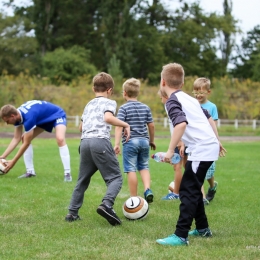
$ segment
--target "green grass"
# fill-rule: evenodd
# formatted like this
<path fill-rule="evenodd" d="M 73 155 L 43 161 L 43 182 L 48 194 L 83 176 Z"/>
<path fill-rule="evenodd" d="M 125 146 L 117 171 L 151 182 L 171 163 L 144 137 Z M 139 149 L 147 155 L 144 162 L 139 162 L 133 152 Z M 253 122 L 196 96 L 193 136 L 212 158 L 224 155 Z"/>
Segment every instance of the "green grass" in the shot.
<path fill-rule="evenodd" d="M 259 143 L 223 143 L 228 152 L 226 157 L 219 159 L 215 177 L 219 184 L 215 199 L 205 208 L 214 237 L 205 239 L 199 238 L 190 238 L 190 247 L 164 247 L 156 244 L 155 240 L 169 235 L 174 232 L 179 212 L 179 201 L 163 201 L 159 199 L 168 192 L 168 184 L 173 180 L 173 169 L 167 164 L 150 161 L 152 188 L 155 195 L 155 201 L 150 206 L 150 210 L 147 218 L 141 221 L 129 221 L 124 218 L 122 211 L 122 205 L 129 195 L 125 174 L 123 186 L 116 200 L 114 207 L 118 215 L 122 220 L 122 225 L 117 227 L 110 226 L 108 222 L 96 213 L 96 208 L 100 203 L 105 190 L 105 185 L 99 173 L 95 174 L 85 195 L 84 203 L 79 213 L 83 220 L 71 223 L 64 221 L 71 195 L 76 183 L 79 159 L 77 151 L 79 140 L 75 139 L 67 139 L 71 154 L 71 161 L 73 172 L 73 183 L 64 183 L 62 168 L 55 140 L 51 139 L 36 139 L 33 143 L 37 177 L 30 179 L 17 179 L 25 171 L 22 158 L 7 175 L 0 177 L 0 187 L 1 191 L 0 200 L 1 209 L 0 220 L 0 259 L 62 259 L 121 259 L 137 260 L 170 259 L 260 259 L 260 211 L 259 202 L 260 192 Z M 156 139 L 157 151 L 165 151 L 168 144 L 168 139 Z M 0 139 L 0 155 L 10 140 L 6 139 Z M 143 195 L 141 181 L 138 194 Z M 123 159 L 119 157 L 120 164 Z"/>

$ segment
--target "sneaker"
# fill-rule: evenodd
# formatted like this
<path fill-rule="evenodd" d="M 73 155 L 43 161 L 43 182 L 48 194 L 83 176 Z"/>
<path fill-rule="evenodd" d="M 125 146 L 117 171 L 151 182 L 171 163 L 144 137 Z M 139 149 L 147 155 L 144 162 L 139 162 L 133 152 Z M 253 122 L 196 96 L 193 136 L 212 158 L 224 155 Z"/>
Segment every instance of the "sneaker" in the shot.
<path fill-rule="evenodd" d="M 196 236 L 207 237 L 211 237 L 212 235 L 212 233 L 210 229 L 208 228 L 207 228 L 202 232 L 201 232 L 196 229 L 193 230 L 188 233 L 190 236 Z"/>
<path fill-rule="evenodd" d="M 208 191 L 208 193 L 206 195 L 207 200 L 210 201 L 214 199 L 215 194 L 217 190 L 218 183 L 215 181 L 214 182 L 214 187 L 213 188 L 209 188 Z"/>
<path fill-rule="evenodd" d="M 33 174 L 29 172 L 27 172 L 22 175 L 17 178 L 26 178 L 35 177 L 36 175 L 37 174 Z"/>
<path fill-rule="evenodd" d="M 67 214 L 65 218 L 65 221 L 71 222 L 79 220 L 81 220 L 80 216 L 77 215 Z"/>
<path fill-rule="evenodd" d="M 172 192 L 170 193 L 169 193 L 165 196 L 160 199 L 162 200 L 179 200 L 179 195 Z"/>
<path fill-rule="evenodd" d="M 178 235 L 173 234 L 168 237 L 161 239 L 156 240 L 157 243 L 162 245 L 179 246 L 188 246 L 189 242 L 187 238 L 184 242 L 180 237 L 176 236 Z"/>
<path fill-rule="evenodd" d="M 66 173 L 64 176 L 64 182 L 71 182 L 72 181 L 72 177 L 70 173 Z"/>
<path fill-rule="evenodd" d="M 209 201 L 205 198 L 203 198 L 203 201 L 204 205 L 209 205 Z"/>
<path fill-rule="evenodd" d="M 149 203 L 152 203 L 153 201 L 154 196 L 151 190 L 149 189 L 147 189 L 144 193 L 145 200 Z"/>
<path fill-rule="evenodd" d="M 97 209 L 97 213 L 106 219 L 111 225 L 116 226 L 114 225 L 119 225 L 121 224 L 121 220 L 119 218 L 116 214 L 113 208 L 106 205 L 105 204 L 101 204 Z"/>

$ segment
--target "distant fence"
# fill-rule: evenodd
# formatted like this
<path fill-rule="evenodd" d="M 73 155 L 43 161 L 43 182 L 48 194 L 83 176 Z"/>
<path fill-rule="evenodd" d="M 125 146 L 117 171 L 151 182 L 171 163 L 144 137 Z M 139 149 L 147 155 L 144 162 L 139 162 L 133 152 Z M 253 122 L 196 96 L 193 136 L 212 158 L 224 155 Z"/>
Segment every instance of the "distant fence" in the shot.
<path fill-rule="evenodd" d="M 237 129 L 237 128 L 242 127 L 250 127 L 253 129 L 260 127 L 260 120 L 240 120 L 236 119 L 232 120 L 226 119 L 219 119 L 218 122 L 218 128 L 220 128 L 223 126 L 232 126 Z M 168 128 L 169 126 L 169 122 L 168 118 L 154 118 L 154 122 L 156 125 L 160 125 L 164 127 L 164 128 Z M 67 116 L 67 119 L 68 123 L 71 123 L 78 127 L 80 122 L 80 116 Z"/>

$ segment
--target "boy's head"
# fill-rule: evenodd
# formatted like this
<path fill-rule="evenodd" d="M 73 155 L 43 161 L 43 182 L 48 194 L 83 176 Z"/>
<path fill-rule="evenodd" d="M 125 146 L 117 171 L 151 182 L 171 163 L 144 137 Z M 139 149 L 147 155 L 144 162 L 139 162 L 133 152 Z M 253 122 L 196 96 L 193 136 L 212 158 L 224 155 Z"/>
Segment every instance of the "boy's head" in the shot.
<path fill-rule="evenodd" d="M 197 79 L 196 79 L 193 84 L 193 92 L 192 92 L 197 100 L 202 104 L 206 102 L 209 94 L 210 94 L 211 91 L 210 88 L 211 83 L 209 79 L 202 77 Z"/>
<path fill-rule="evenodd" d="M 164 66 L 163 67 L 161 74 L 161 84 L 163 80 L 167 86 L 171 88 L 178 89 L 182 87 L 184 83 L 184 79 L 185 73 L 183 68 L 180 64 L 176 63 L 170 63 Z"/>
<path fill-rule="evenodd" d="M 123 85 L 123 90 L 129 98 L 136 98 L 138 95 L 140 90 L 140 86 L 141 84 L 139 80 L 134 78 L 129 78 L 131 79 L 126 80 Z"/>
<path fill-rule="evenodd" d="M 168 97 L 165 91 L 161 89 L 160 89 L 157 94 L 159 95 L 163 104 L 167 104 L 166 103 L 168 99 Z"/>
<path fill-rule="evenodd" d="M 93 88 L 94 92 L 104 92 L 109 90 L 109 89 L 113 90 L 114 86 L 114 81 L 111 75 L 108 74 L 104 72 L 100 72 L 102 73 L 98 73 L 93 79 Z"/>

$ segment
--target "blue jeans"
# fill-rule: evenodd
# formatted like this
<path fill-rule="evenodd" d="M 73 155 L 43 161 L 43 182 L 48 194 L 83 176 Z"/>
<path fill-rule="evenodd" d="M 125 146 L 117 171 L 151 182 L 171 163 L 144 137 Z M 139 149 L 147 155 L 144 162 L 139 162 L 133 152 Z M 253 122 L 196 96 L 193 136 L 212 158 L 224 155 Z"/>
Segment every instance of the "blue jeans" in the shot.
<path fill-rule="evenodd" d="M 133 138 L 123 145 L 123 158 L 124 172 L 128 173 L 129 172 L 134 172 L 139 171 L 145 169 L 149 169 L 149 163 L 148 165 L 149 157 L 149 152 L 150 148 L 149 144 L 149 140 L 145 138 Z"/>

